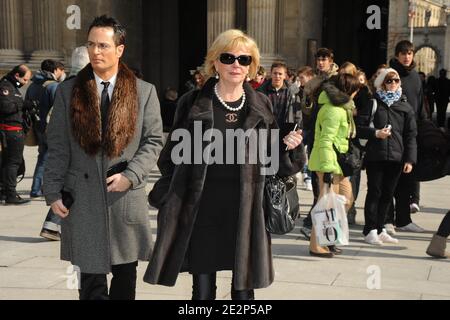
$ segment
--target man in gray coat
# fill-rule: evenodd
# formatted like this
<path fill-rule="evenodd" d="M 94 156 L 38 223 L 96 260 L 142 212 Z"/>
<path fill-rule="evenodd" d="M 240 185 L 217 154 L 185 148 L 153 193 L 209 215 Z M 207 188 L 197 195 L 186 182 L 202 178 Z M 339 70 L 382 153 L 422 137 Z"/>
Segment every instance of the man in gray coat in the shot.
<path fill-rule="evenodd" d="M 135 299 L 137 260 L 149 260 L 152 249 L 152 242 L 145 188 L 147 176 L 156 162 L 162 147 L 162 125 L 159 103 L 154 86 L 138 79 L 120 60 L 124 52 L 125 30 L 115 19 L 103 16 L 95 19 L 89 29 L 87 46 L 90 62 L 76 77 L 61 84 L 57 92 L 53 111 L 48 130 L 49 153 L 44 176 L 44 194 L 53 211 L 63 218 L 61 234 L 61 258 L 80 268 L 81 276 L 80 299 Z M 106 274 L 112 272 L 113 276 L 108 294 Z M 70 197 L 73 201 L 70 207 Z"/>

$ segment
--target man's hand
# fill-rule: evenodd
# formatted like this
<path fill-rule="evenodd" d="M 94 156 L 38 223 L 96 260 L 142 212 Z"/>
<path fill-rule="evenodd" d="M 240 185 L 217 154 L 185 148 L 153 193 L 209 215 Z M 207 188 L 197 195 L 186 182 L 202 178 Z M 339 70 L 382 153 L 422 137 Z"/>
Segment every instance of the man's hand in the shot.
<path fill-rule="evenodd" d="M 108 184 L 107 191 L 108 192 L 124 192 L 131 188 L 132 184 L 128 178 L 127 178 L 123 175 L 119 173 L 110 177 L 106 180 L 107 186 Z"/>
<path fill-rule="evenodd" d="M 63 219 L 68 217 L 69 213 L 69 211 L 63 204 L 62 200 L 58 200 L 51 204 L 51 208 L 53 212 Z"/>
<path fill-rule="evenodd" d="M 412 169 L 413 169 L 413 165 L 410 163 L 405 163 L 403 170 L 403 172 L 407 174 L 411 173 Z"/>

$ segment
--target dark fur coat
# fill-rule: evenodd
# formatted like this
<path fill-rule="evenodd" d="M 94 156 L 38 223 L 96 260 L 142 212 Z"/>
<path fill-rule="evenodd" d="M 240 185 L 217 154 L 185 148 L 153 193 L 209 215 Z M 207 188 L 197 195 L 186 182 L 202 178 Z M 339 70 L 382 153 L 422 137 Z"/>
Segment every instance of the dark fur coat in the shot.
<path fill-rule="evenodd" d="M 203 189 L 207 168 L 207 164 L 197 165 L 184 164 L 175 166 L 171 160 L 171 151 L 177 142 L 171 142 L 171 133 L 161 154 L 158 165 L 163 176 L 171 179 L 170 187 L 158 214 L 158 233 L 152 257 L 144 278 L 145 282 L 169 286 L 175 285 L 179 273 L 187 270 L 185 258 Z M 234 274 L 234 285 L 237 290 L 245 290 L 268 287 L 274 279 L 270 234 L 266 233 L 263 203 L 265 177 L 260 174 L 260 165 L 243 164 L 240 169 L 241 176 L 240 189 L 240 211 L 237 228 L 236 251 Z M 202 121 L 203 132 L 213 127 L 213 109 L 212 102 L 214 86 L 217 80 L 211 78 L 201 90 L 189 93 L 181 98 L 172 130 L 182 128 L 189 130 L 192 135 L 194 121 Z M 277 128 L 269 99 L 261 93 L 255 91 L 246 83 L 244 87 L 246 93 L 249 111 L 242 129 L 273 129 Z M 278 174 L 284 176 L 295 174 L 303 168 L 306 158 L 303 145 L 292 151 L 280 153 L 280 166 Z M 246 159 L 248 159 L 249 144 L 246 144 Z"/>

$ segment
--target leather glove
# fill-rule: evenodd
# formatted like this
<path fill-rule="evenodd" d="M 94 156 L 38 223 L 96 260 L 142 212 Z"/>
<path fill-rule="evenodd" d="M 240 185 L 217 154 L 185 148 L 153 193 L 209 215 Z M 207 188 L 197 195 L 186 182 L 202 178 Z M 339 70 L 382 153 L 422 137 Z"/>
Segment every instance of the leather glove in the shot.
<path fill-rule="evenodd" d="M 326 183 L 330 185 L 332 184 L 333 177 L 331 173 L 324 173 L 324 175 L 323 179 L 324 183 Z"/>

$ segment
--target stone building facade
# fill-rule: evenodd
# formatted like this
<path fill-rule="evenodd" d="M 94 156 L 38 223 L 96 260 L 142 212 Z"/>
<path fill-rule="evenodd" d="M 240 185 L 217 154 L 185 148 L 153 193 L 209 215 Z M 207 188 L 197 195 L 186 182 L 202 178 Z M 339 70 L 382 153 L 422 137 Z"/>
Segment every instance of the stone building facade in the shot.
<path fill-rule="evenodd" d="M 182 89 L 184 83 L 190 76 L 189 72 L 202 64 L 208 46 L 219 33 L 230 28 L 239 28 L 248 32 L 257 42 L 263 55 L 262 64 L 267 67 L 275 60 L 285 60 L 292 69 L 313 63 L 313 56 L 317 47 L 328 46 L 335 49 L 338 62 L 349 60 L 360 65 L 370 73 L 376 63 L 385 61 L 391 54 L 396 41 L 401 38 L 408 38 L 408 0 L 380 0 L 375 2 L 380 4 L 383 20 L 382 30 L 368 30 L 365 26 L 368 15 L 365 9 L 375 1 L 363 0 L 200 0 L 193 1 L 172 0 L 0 0 L 0 73 L 20 63 L 26 63 L 36 71 L 44 58 L 51 58 L 64 61 L 70 69 L 71 52 L 74 48 L 85 43 L 88 26 L 94 17 L 103 14 L 115 16 L 127 27 L 128 33 L 124 61 L 133 67 L 141 70 L 146 80 L 155 83 L 160 91 L 169 86 Z M 435 9 L 428 29 L 441 28 L 442 15 L 439 10 Z M 442 65 L 449 66 L 447 51 L 443 48 L 440 52 Z"/>
<path fill-rule="evenodd" d="M 125 0 L 0 0 L 0 70 L 5 71 L 19 63 L 28 63 L 35 71 L 43 59 L 50 58 L 64 61 L 70 67 L 71 52 L 75 47 L 85 44 L 88 25 L 96 15 L 107 14 L 117 17 L 127 28 L 128 33 L 126 53 L 124 59 L 128 64 L 143 71 L 146 79 L 155 83 L 161 88 L 169 86 L 180 87 L 189 76 L 189 70 L 194 69 L 202 63 L 207 47 L 219 33 L 227 29 L 238 27 L 245 30 L 256 39 L 263 55 L 263 64 L 269 66 L 273 60 L 284 59 L 294 68 L 307 63 L 308 57 L 308 40 L 312 39 L 320 45 L 322 29 L 322 0 L 198 0 L 194 1 L 168 0 L 161 1 Z"/>
<path fill-rule="evenodd" d="M 428 75 L 437 75 L 440 68 L 445 68 L 450 71 L 450 9 L 445 5 L 445 1 L 427 0 L 398 0 L 390 2 L 389 29 L 388 52 L 388 57 L 394 56 L 395 45 L 399 40 L 410 39 L 411 33 L 411 26 L 413 26 L 413 42 L 417 51 L 415 60 L 418 66 L 417 69 Z"/>

